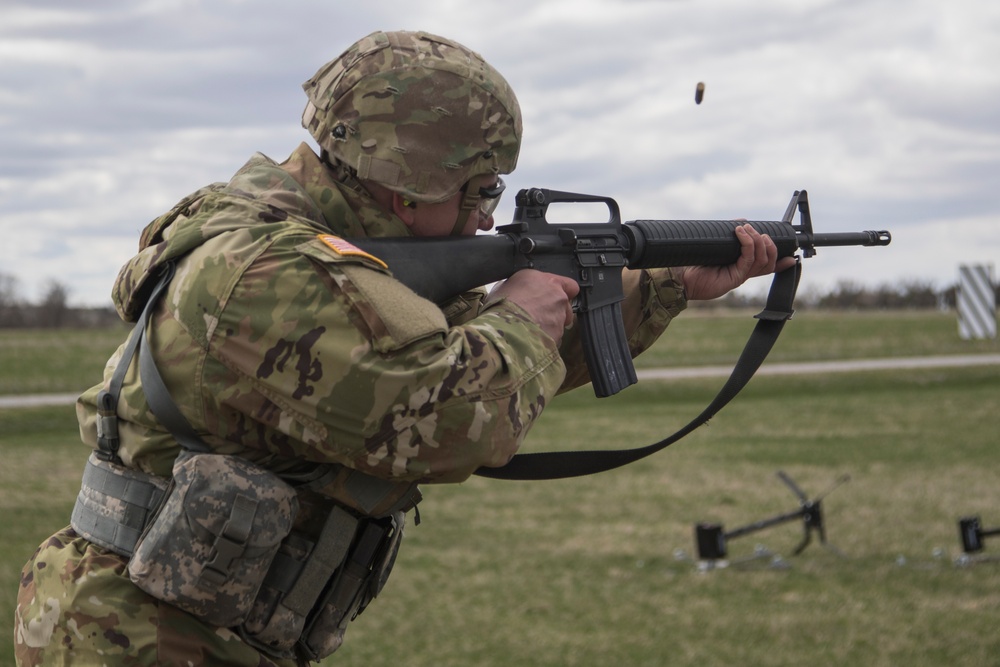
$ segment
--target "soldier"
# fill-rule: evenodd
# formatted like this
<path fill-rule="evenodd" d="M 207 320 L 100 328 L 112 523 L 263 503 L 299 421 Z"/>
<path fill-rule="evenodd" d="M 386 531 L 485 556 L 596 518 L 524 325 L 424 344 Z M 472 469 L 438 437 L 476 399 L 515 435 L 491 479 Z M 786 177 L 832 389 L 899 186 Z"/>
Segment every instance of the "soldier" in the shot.
<path fill-rule="evenodd" d="M 399 547 L 404 516 L 418 503 L 420 484 L 461 482 L 481 466 L 504 466 L 544 407 L 559 391 L 587 382 L 570 302 L 580 288 L 571 279 L 524 270 L 494 288 L 462 295 L 440 308 L 397 283 L 381 262 L 350 245 L 350 237 L 467 235 L 493 227 L 492 213 L 518 157 L 522 131 L 519 105 L 507 82 L 477 54 L 452 41 L 424 33 L 379 31 L 357 42 L 303 85 L 308 99 L 302 123 L 321 147 L 319 155 L 303 143 L 280 165 L 258 153 L 229 181 L 199 189 L 144 229 L 138 253 L 121 269 L 112 294 L 120 316 L 139 325 L 106 366 L 104 382 L 81 395 L 77 407 L 83 441 L 93 449 L 70 525 L 44 542 L 23 570 L 15 619 L 17 664 L 161 664 L 293 665 L 323 658 L 340 646 L 347 623 L 381 590 Z M 692 298 L 716 298 L 746 280 L 775 270 L 775 245 L 748 227 L 737 230 L 744 253 L 732 267 L 627 272 L 623 313 L 634 355 L 647 348 Z"/>

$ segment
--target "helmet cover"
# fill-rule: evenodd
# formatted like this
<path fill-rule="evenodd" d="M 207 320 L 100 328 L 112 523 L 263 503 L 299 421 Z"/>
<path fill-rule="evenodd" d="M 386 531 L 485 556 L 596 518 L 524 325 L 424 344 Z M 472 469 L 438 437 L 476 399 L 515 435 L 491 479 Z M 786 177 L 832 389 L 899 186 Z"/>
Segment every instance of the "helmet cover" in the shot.
<path fill-rule="evenodd" d="M 302 119 L 303 125 L 327 153 L 356 171 L 359 178 L 374 181 L 417 202 L 440 202 L 452 197 L 474 176 L 510 173 L 516 166 L 522 130 L 519 104 L 506 80 L 476 53 L 451 40 L 421 32 L 376 32 L 356 42 L 336 59 L 326 64 L 303 87 L 309 99 Z"/>

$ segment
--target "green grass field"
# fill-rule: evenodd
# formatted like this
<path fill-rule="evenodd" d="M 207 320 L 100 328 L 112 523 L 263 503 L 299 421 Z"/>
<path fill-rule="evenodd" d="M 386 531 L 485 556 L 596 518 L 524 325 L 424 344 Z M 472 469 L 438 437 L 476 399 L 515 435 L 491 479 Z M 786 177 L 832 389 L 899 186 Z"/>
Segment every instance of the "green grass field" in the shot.
<path fill-rule="evenodd" d="M 421 526 L 408 526 L 406 542 L 385 593 L 349 629 L 345 646 L 327 662 L 331 665 L 862 665 L 1000 665 L 1000 538 L 987 539 L 984 553 L 965 563 L 957 530 L 960 516 L 980 515 L 986 527 L 1000 526 L 997 441 L 1000 430 L 1000 365 L 964 368 L 755 378 L 742 394 L 706 426 L 652 459 L 594 477 L 548 482 L 508 482 L 474 478 L 461 485 L 425 487 Z M 0 499 L 5 537 L 0 543 L 0 610 L 10 621 L 20 567 L 40 541 L 67 522 L 87 451 L 77 441 L 73 406 L 0 411 Z M 722 380 L 643 382 L 613 398 L 596 400 L 586 387 L 554 401 L 529 437 L 526 449 L 621 447 L 647 444 L 667 435 L 701 411 Z M 953 314 L 927 313 L 831 315 L 804 311 L 793 319 L 771 357 L 782 361 L 1000 351 L 997 341 L 959 341 Z M 851 478 L 822 501 L 830 550 L 815 540 L 798 556 L 791 554 L 803 535 L 802 523 L 786 523 L 730 541 L 729 566 L 707 570 L 695 562 L 694 524 L 705 521 L 722 523 L 727 530 L 796 509 L 799 501 L 775 475 L 783 469 L 810 495 L 821 494 L 845 474 Z M 753 324 L 749 318 L 694 313 L 678 320 L 641 366 L 732 363 Z M 74 392 L 90 385 L 117 341 L 106 334 L 100 357 L 77 353 L 65 361 L 46 350 L 46 363 L 75 379 L 10 377 L 10 354 L 20 359 L 18 368 L 38 368 L 14 337 L 0 332 L 0 393 Z M 10 664 L 11 632 L 0 633 L 0 664 Z"/>

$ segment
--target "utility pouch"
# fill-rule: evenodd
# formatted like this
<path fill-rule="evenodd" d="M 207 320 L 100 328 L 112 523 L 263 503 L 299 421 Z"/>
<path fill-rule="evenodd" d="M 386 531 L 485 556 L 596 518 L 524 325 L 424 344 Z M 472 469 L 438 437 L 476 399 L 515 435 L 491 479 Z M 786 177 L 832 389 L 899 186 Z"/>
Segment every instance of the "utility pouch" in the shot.
<path fill-rule="evenodd" d="M 272 473 L 244 459 L 226 455 L 192 453 L 184 450 L 175 461 L 171 488 L 158 514 L 140 538 L 128 566 L 129 577 L 137 586 L 157 599 L 170 603 L 215 626 L 230 627 L 244 623 L 282 541 L 290 532 L 299 507 L 295 489 Z"/>

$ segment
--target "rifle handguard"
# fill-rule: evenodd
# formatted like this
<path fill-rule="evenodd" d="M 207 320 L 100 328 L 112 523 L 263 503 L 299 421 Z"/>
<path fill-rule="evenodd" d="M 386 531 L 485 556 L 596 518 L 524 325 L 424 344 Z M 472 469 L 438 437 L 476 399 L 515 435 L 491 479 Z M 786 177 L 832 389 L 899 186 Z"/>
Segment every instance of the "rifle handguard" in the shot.
<path fill-rule="evenodd" d="M 741 255 L 741 246 L 735 231 L 738 226 L 749 224 L 760 233 L 770 236 L 778 248 L 778 258 L 793 255 L 799 248 L 796 231 L 790 224 L 772 221 L 692 220 L 636 220 L 624 224 L 623 228 L 632 241 L 632 250 L 628 268 L 654 268 L 668 266 L 716 266 L 733 264 Z"/>

